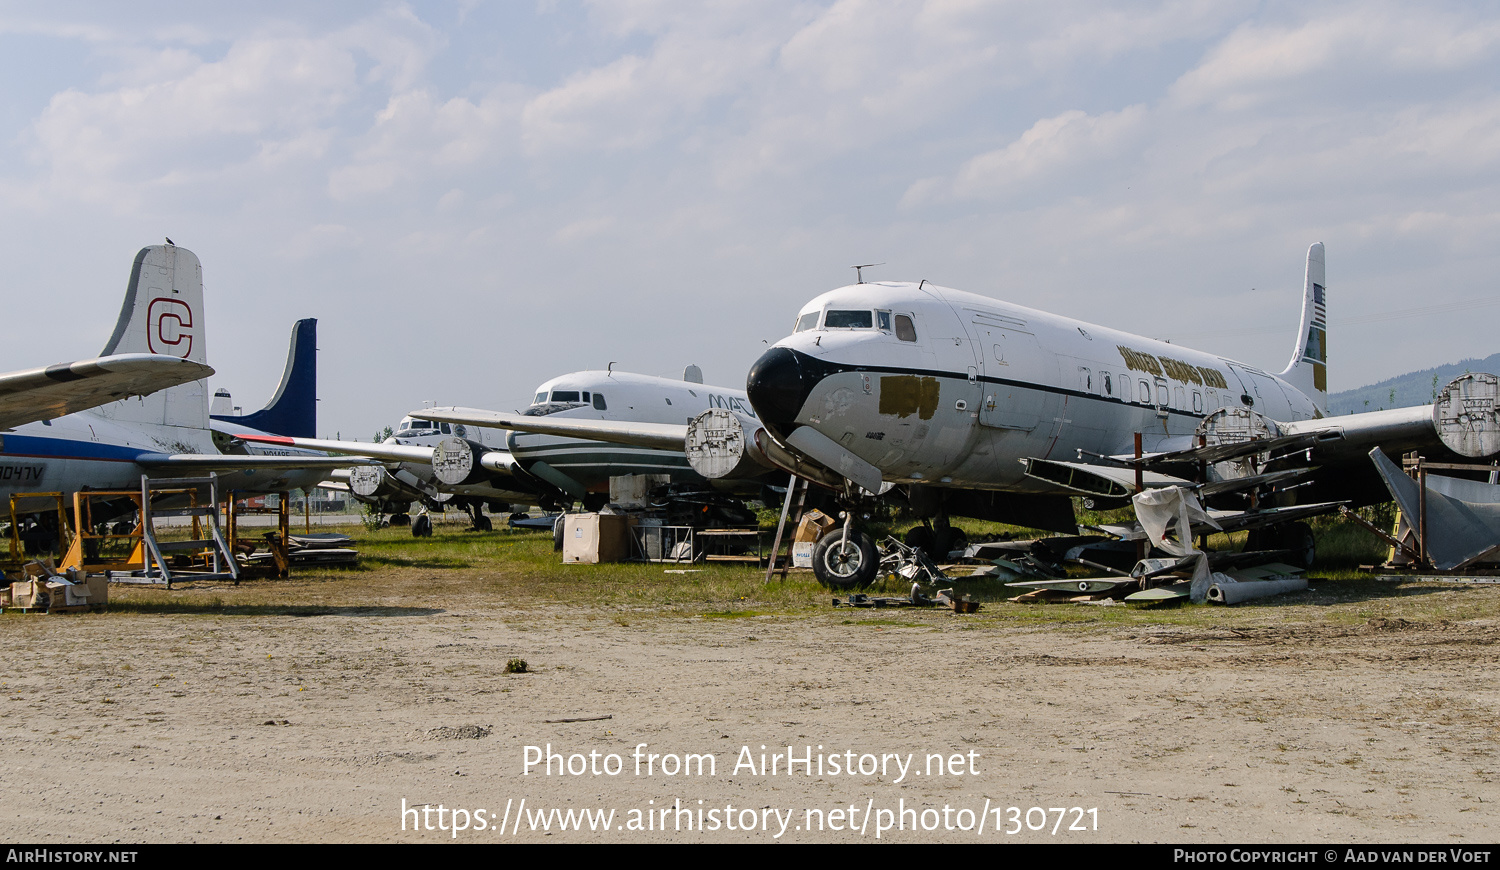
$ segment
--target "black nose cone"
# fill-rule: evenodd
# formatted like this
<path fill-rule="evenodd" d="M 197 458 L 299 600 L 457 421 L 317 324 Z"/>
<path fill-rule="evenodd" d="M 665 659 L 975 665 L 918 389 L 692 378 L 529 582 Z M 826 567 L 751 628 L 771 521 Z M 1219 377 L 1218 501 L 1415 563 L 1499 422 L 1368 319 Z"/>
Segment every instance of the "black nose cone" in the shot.
<path fill-rule="evenodd" d="M 795 421 L 815 383 L 803 370 L 803 355 L 786 348 L 776 347 L 766 352 L 750 369 L 747 380 L 747 394 L 759 418 L 769 431 L 778 438 L 783 438 L 797 425 Z"/>

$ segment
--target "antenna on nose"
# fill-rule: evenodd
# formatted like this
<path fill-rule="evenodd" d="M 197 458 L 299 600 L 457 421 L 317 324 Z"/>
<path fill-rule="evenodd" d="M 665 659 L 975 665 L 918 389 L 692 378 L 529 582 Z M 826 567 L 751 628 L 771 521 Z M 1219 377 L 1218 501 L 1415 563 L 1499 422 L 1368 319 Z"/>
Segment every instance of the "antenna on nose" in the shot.
<path fill-rule="evenodd" d="M 860 284 L 864 283 L 862 277 L 862 269 L 876 266 L 885 265 L 885 263 L 872 263 L 870 264 L 854 265 L 850 267 L 856 269 L 857 279 L 857 283 Z"/>

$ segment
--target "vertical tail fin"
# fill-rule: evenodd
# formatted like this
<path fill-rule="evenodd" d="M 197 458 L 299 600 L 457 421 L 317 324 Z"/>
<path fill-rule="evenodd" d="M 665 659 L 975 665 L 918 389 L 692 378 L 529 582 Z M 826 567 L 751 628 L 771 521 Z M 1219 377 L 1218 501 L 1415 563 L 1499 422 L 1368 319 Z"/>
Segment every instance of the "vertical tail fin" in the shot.
<path fill-rule="evenodd" d="M 1315 243 L 1308 249 L 1302 313 L 1298 337 L 1291 360 L 1279 377 L 1308 396 L 1320 413 L 1327 414 L 1327 384 L 1326 303 L 1324 247 L 1323 243 Z"/>
<path fill-rule="evenodd" d="M 201 262 L 192 251 L 171 245 L 142 248 L 134 261 L 124 301 L 115 329 L 101 355 L 124 353 L 151 353 L 178 357 L 206 364 L 206 349 Z M 198 381 L 160 391 L 145 397 L 130 398 L 99 407 L 93 413 L 116 421 L 201 429 L 208 428 L 208 382 Z"/>
<path fill-rule="evenodd" d="M 275 394 L 264 409 L 246 416 L 226 416 L 214 415 L 214 419 L 221 419 L 272 434 L 289 437 L 316 438 L 316 319 L 309 318 L 297 321 L 293 328 L 289 352 L 283 376 Z"/>

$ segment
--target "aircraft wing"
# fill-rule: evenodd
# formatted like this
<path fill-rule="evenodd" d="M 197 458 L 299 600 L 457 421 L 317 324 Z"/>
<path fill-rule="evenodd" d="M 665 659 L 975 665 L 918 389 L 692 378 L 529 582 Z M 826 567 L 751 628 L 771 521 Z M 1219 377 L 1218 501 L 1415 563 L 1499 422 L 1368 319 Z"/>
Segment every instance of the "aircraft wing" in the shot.
<path fill-rule="evenodd" d="M 1315 453 L 1320 457 L 1368 461 L 1367 455 L 1371 447 L 1378 446 L 1393 453 L 1411 450 L 1431 450 L 1441 444 L 1441 434 L 1435 418 L 1433 405 L 1367 412 L 1280 424 L 1283 434 L 1289 437 L 1312 435 L 1316 437 Z"/>
<path fill-rule="evenodd" d="M 286 456 L 270 456 L 219 454 L 173 454 L 145 453 L 136 457 L 135 462 L 145 468 L 161 471 L 204 472 L 212 471 L 321 469 L 347 468 L 353 465 L 368 465 L 377 463 L 364 459 L 352 459 L 346 456 L 322 456 L 308 455 Z"/>
<path fill-rule="evenodd" d="M 433 460 L 433 447 L 429 446 L 301 438 L 267 435 L 240 434 L 235 436 L 238 440 L 255 443 L 269 444 L 324 451 L 341 454 L 361 456 L 390 461 L 431 464 Z M 343 460 L 344 465 L 352 464 L 347 460 Z"/>
<path fill-rule="evenodd" d="M 0 429 L 54 418 L 106 404 L 126 397 L 146 395 L 166 388 L 207 378 L 215 372 L 210 366 L 177 357 L 144 353 L 132 353 L 108 356 L 0 375 Z"/>
<path fill-rule="evenodd" d="M 663 450 L 684 451 L 688 425 L 568 418 L 560 418 L 555 415 L 529 416 L 458 407 L 445 408 L 429 408 L 412 412 L 413 416 L 436 421 L 505 429 L 516 431 L 625 444 Z"/>

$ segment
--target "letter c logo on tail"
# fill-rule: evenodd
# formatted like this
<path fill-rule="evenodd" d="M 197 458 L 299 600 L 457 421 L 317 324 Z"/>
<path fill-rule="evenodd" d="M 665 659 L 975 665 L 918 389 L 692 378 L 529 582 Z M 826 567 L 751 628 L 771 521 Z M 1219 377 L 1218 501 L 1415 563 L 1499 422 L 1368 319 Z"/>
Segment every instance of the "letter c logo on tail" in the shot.
<path fill-rule="evenodd" d="M 151 300 L 148 309 L 148 348 L 151 353 L 186 358 L 192 353 L 192 331 L 194 325 L 191 307 L 185 302 L 167 297 L 159 297 Z"/>

